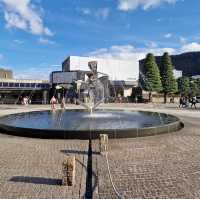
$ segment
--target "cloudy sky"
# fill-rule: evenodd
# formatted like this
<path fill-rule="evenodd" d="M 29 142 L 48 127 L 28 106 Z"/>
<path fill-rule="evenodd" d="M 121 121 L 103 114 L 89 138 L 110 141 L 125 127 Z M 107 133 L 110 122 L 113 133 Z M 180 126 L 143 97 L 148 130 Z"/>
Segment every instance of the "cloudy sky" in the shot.
<path fill-rule="evenodd" d="M 0 0 L 0 67 L 13 69 L 16 78 L 30 78 L 47 79 L 51 70 L 60 70 L 60 66 L 62 62 L 67 56 L 72 55 L 121 58 L 119 59 L 137 60 L 143 58 L 147 52 L 152 52 L 158 55 L 166 51 L 172 54 L 177 54 L 190 51 L 200 51 L 200 1 L 198 0 L 60 0 L 56 1 L 44 0 Z"/>

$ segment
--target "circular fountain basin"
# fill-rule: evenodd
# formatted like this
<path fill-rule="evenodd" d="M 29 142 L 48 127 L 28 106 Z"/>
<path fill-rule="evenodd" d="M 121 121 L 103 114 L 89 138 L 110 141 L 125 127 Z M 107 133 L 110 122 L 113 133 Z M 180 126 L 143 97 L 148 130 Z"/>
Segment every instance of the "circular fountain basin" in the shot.
<path fill-rule="evenodd" d="M 54 111 L 40 111 L 24 113 L 13 114 L 6 116 L 0 118 L 0 127 L 1 131 L 14 135 L 27 137 L 50 138 L 73 139 L 87 139 L 91 138 L 94 139 L 99 138 L 99 134 L 108 134 L 110 138 L 120 138 L 137 137 L 153 135 L 172 132 L 178 130 L 182 127 L 182 123 L 177 117 L 163 113 L 152 112 L 119 110 L 95 110 L 95 112 L 91 114 L 84 110 L 58 110 Z"/>

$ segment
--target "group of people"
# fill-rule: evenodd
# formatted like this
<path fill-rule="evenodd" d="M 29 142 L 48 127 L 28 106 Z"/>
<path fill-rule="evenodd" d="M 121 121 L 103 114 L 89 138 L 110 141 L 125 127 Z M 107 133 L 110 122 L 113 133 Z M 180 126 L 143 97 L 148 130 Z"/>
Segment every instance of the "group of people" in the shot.
<path fill-rule="evenodd" d="M 53 110 L 57 109 L 56 108 L 56 104 L 58 104 L 58 100 L 54 97 L 56 96 L 53 96 L 50 101 L 52 111 Z M 60 106 L 61 109 L 65 109 L 66 107 L 65 100 L 64 96 L 61 101 Z"/>
<path fill-rule="evenodd" d="M 196 110 L 196 106 L 197 100 L 196 96 L 190 97 L 190 98 L 186 96 L 181 96 L 179 102 L 179 108 L 183 108 L 191 106 L 190 107 L 192 108 L 193 106 Z"/>

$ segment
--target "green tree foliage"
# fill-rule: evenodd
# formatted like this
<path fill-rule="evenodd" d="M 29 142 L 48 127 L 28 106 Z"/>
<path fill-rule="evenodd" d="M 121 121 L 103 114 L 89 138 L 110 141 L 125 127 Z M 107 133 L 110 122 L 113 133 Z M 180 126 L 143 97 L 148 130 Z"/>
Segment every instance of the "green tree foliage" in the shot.
<path fill-rule="evenodd" d="M 162 86 L 160 74 L 158 67 L 156 63 L 155 58 L 153 54 L 149 53 L 146 57 L 144 67 L 144 74 L 143 85 L 143 89 L 150 92 L 157 91 L 155 92 L 160 92 L 162 90 Z"/>
<path fill-rule="evenodd" d="M 179 77 L 177 81 L 178 83 L 178 90 L 181 95 L 186 96 L 192 97 L 193 96 L 200 96 L 200 78 L 196 79 L 195 79 L 191 77 L 190 78 L 188 77 L 180 77 L 180 79 Z"/>
<path fill-rule="evenodd" d="M 200 96 L 200 78 L 199 78 L 195 80 L 196 86 L 197 84 L 197 89 L 196 96 Z"/>
<path fill-rule="evenodd" d="M 189 85 L 190 83 L 189 96 L 200 96 L 200 79 L 196 79 L 190 78 L 190 82 Z"/>
<path fill-rule="evenodd" d="M 188 96 L 190 91 L 190 81 L 189 77 L 183 77 L 185 76 L 178 78 L 177 83 L 178 81 L 178 89 L 179 93 L 183 96 Z"/>
<path fill-rule="evenodd" d="M 147 54 L 144 65 L 144 74 L 142 74 L 142 86 L 144 90 L 149 91 L 149 99 L 151 102 L 151 93 L 154 92 L 160 92 L 162 90 L 162 86 L 160 74 L 159 69 L 156 63 L 154 55 L 152 53 L 148 53 L 150 54 Z"/>
<path fill-rule="evenodd" d="M 173 69 L 174 69 L 172 64 L 171 59 L 168 53 L 167 52 L 163 54 L 161 61 L 161 66 L 160 70 L 162 83 L 164 96 L 164 102 L 166 103 L 167 94 L 172 93 L 178 92 L 177 91 L 177 83 L 174 76 Z"/>

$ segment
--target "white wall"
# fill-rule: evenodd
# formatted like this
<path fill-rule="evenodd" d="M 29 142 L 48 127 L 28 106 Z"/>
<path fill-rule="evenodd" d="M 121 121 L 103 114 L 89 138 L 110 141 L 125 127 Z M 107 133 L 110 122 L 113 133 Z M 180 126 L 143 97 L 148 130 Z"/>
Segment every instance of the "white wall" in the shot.
<path fill-rule="evenodd" d="M 89 70 L 88 63 L 90 61 L 97 61 L 98 63 L 98 72 L 101 72 L 106 74 L 109 75 L 109 79 L 112 80 L 138 80 L 139 76 L 139 62 L 137 61 L 129 61 L 110 59 L 102 59 L 98 58 L 86 57 L 70 56 L 70 70 L 84 70 L 88 71 Z"/>
<path fill-rule="evenodd" d="M 174 69 L 173 71 L 175 79 L 179 79 L 177 78 L 182 77 L 182 72 L 183 71 L 179 70 Z"/>

